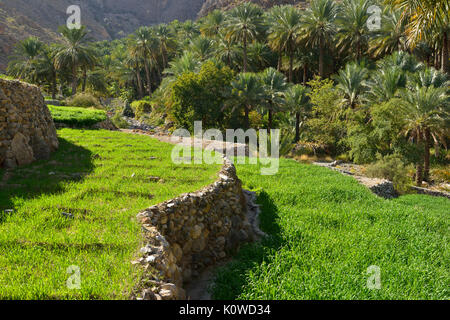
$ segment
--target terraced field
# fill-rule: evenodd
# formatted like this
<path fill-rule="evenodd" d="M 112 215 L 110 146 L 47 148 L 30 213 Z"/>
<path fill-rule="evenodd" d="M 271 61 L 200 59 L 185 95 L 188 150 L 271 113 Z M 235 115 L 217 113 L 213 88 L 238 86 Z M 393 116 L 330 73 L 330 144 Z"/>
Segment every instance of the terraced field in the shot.
<path fill-rule="evenodd" d="M 57 132 L 60 138 L 60 149 L 47 161 L 41 161 L 8 172 L 0 171 L 2 184 L 0 191 L 0 299 L 126 299 L 139 276 L 139 270 L 130 263 L 137 254 L 140 241 L 140 228 L 134 216 L 141 210 L 184 193 L 197 190 L 215 180 L 220 167 L 215 165 L 174 165 L 170 159 L 172 146 L 143 136 L 107 131 L 62 129 Z M 72 290 L 67 285 L 76 270 L 69 266 L 76 266 L 80 269 L 81 290 Z"/>

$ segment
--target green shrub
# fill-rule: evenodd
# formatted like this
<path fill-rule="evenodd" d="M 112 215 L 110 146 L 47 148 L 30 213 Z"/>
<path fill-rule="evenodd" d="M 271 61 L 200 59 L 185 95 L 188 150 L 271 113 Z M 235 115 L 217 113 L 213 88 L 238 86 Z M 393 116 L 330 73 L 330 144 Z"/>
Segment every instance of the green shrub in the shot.
<path fill-rule="evenodd" d="M 111 119 L 111 120 L 115 126 L 119 128 L 124 129 L 128 128 L 129 126 L 128 122 L 122 118 L 121 112 L 119 111 L 120 112 L 116 112 L 114 116 Z"/>
<path fill-rule="evenodd" d="M 399 155 L 393 154 L 382 157 L 379 153 L 377 156 L 378 160 L 374 163 L 367 166 L 366 170 L 366 174 L 370 177 L 382 178 L 387 179 L 393 182 L 395 190 L 401 193 L 405 193 L 408 189 L 412 182 L 409 176 L 410 166 L 405 165 L 405 164 Z"/>
<path fill-rule="evenodd" d="M 149 101 L 145 100 L 139 100 L 131 103 L 131 106 L 135 113 L 135 117 L 138 119 L 139 119 L 145 115 L 151 113 L 152 109 L 152 106 Z"/>
<path fill-rule="evenodd" d="M 101 105 L 100 104 L 97 98 L 93 95 L 89 93 L 80 93 L 70 98 L 66 101 L 66 105 L 77 107 L 82 107 L 86 108 L 93 107 L 97 108 Z"/>

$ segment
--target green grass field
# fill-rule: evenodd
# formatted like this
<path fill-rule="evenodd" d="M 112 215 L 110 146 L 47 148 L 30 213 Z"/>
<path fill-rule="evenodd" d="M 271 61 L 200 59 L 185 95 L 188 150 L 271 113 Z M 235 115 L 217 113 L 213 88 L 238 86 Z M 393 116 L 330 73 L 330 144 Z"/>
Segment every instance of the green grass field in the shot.
<path fill-rule="evenodd" d="M 247 188 L 254 189 L 259 193 L 259 203 L 263 205 L 261 220 L 262 229 L 271 236 L 258 245 L 248 245 L 241 249 L 236 259 L 218 271 L 212 295 L 217 299 L 450 299 L 450 275 L 449 225 L 450 203 L 449 199 L 415 195 L 407 195 L 391 201 L 378 198 L 353 179 L 328 169 L 282 159 L 279 174 L 272 176 L 260 176 L 258 166 L 237 165 L 239 176 Z M 367 269 L 372 265 L 380 267 L 381 290 L 366 288 L 368 278 Z"/>
<path fill-rule="evenodd" d="M 61 146 L 48 161 L 40 161 L 14 170 L 6 185 L 0 188 L 0 299 L 126 299 L 139 276 L 139 269 L 130 264 L 137 255 L 141 238 L 140 227 L 135 218 L 136 214 L 149 206 L 167 200 L 183 193 L 197 190 L 216 180 L 220 165 L 174 165 L 170 158 L 172 146 L 144 136 L 99 130 L 83 130 L 63 129 L 58 131 Z M 67 274 L 67 268 L 72 265 L 80 267 L 81 276 L 81 290 L 72 290 L 65 285 L 71 274 Z M 5 209 L 14 209 L 14 213 L 4 214 Z M 0 170 L 0 181 L 6 172 Z M 67 217 L 62 213 L 70 213 L 74 218 Z M 154 176 L 163 180 L 155 181 Z"/>
<path fill-rule="evenodd" d="M 55 123 L 61 123 L 69 125 L 73 125 L 78 127 L 83 126 L 89 126 L 108 119 L 105 111 L 92 108 L 71 107 L 61 106 L 57 106 L 47 105 L 50 111 Z"/>

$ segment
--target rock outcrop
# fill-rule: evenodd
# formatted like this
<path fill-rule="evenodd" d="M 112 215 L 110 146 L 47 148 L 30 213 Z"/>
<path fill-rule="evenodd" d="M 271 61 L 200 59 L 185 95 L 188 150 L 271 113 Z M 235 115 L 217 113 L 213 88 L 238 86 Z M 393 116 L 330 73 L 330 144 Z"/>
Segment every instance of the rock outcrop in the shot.
<path fill-rule="evenodd" d="M 36 160 L 49 158 L 51 152 L 58 148 L 58 141 L 54 124 L 50 112 L 38 87 L 21 82 L 4 80 L 0 79 L 0 167 L 12 168 L 17 166 L 28 164 Z"/>

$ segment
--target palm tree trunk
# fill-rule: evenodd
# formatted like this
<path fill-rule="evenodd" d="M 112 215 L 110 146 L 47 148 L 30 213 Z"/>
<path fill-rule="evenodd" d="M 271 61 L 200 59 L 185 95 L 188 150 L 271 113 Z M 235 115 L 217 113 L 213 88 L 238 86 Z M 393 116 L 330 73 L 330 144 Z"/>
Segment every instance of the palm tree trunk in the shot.
<path fill-rule="evenodd" d="M 73 65 L 72 70 L 72 95 L 75 95 L 77 92 L 78 79 L 77 78 L 77 73 L 76 69 L 77 69 L 76 65 Z"/>
<path fill-rule="evenodd" d="M 272 128 L 273 120 L 273 112 L 270 108 L 268 114 L 268 131 L 270 136 L 270 134 Z"/>
<path fill-rule="evenodd" d="M 248 36 L 244 35 L 244 39 L 243 54 L 243 71 L 244 73 L 247 72 L 247 37 Z"/>
<path fill-rule="evenodd" d="M 289 82 L 293 82 L 293 68 L 294 54 L 292 50 L 290 53 L 290 57 L 289 74 Z"/>
<path fill-rule="evenodd" d="M 136 68 L 136 73 L 138 92 L 139 99 L 142 99 L 143 95 L 143 90 L 141 77 L 139 67 Z"/>
<path fill-rule="evenodd" d="M 305 85 L 306 87 L 307 77 L 307 65 L 305 64 L 303 68 L 303 85 Z"/>
<path fill-rule="evenodd" d="M 424 175 L 423 173 L 424 179 L 425 181 L 429 182 L 430 170 L 430 153 L 431 141 L 431 137 L 430 130 L 426 128 L 425 133 L 424 153 Z"/>
<path fill-rule="evenodd" d="M 245 107 L 245 129 L 249 129 L 250 125 L 249 120 L 249 108 L 246 104 Z"/>
<path fill-rule="evenodd" d="M 416 170 L 416 184 L 419 188 L 422 184 L 423 178 L 423 166 L 424 160 L 422 156 L 421 156 L 417 163 Z M 422 132 L 418 131 L 420 132 L 417 132 L 417 144 L 419 148 L 422 143 Z"/>
<path fill-rule="evenodd" d="M 324 58 L 325 54 L 324 49 L 324 43 L 323 39 L 320 40 L 319 51 L 319 74 L 321 78 L 324 78 L 325 74 L 324 73 Z"/>
<path fill-rule="evenodd" d="M 449 66 L 449 45 L 448 36 L 447 32 L 444 32 L 443 36 L 443 40 L 442 59 L 442 71 L 448 73 L 450 73 Z"/>
<path fill-rule="evenodd" d="M 82 88 L 82 92 L 85 92 L 87 79 L 87 72 L 85 68 L 83 71 L 83 79 Z"/>
<path fill-rule="evenodd" d="M 147 59 L 148 58 L 144 57 L 144 65 L 146 74 L 146 78 L 147 82 L 149 96 L 151 97 L 152 93 L 151 85 L 151 81 L 150 72 Z"/>
<path fill-rule="evenodd" d="M 296 115 L 296 122 L 295 133 L 296 131 L 295 136 L 295 143 L 297 143 L 298 142 L 300 137 L 299 138 L 300 132 L 300 112 L 297 112 Z"/>
<path fill-rule="evenodd" d="M 278 72 L 281 72 L 282 66 L 282 53 L 280 52 L 278 56 L 278 60 L 277 69 Z"/>
<path fill-rule="evenodd" d="M 53 71 L 52 80 L 52 100 L 56 100 L 57 83 L 57 75 L 55 71 Z"/>

